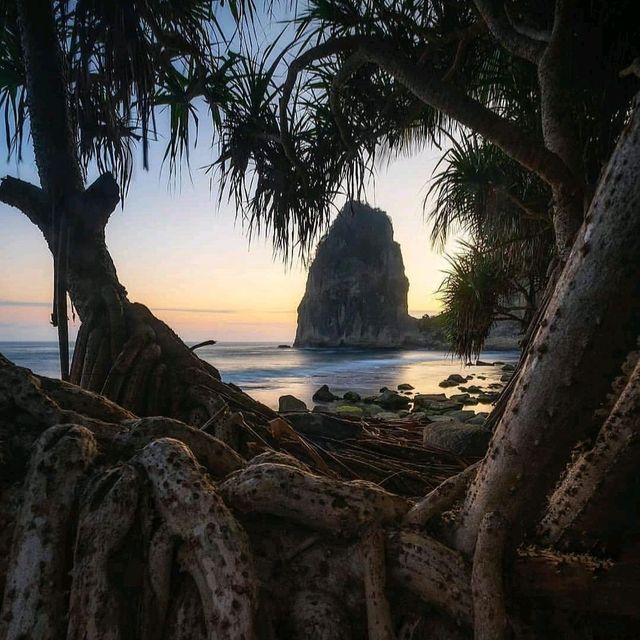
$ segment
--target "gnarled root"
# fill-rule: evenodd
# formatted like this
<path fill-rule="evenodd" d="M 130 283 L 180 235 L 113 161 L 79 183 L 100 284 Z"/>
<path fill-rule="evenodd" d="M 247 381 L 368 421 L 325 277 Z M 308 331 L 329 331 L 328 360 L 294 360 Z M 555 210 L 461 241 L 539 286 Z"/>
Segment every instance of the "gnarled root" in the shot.
<path fill-rule="evenodd" d="M 164 438 L 145 446 L 138 459 L 151 483 L 157 509 L 172 534 L 181 541 L 187 569 L 197 584 L 204 608 L 208 637 L 233 640 L 239 638 L 254 638 L 254 616 L 256 608 L 257 585 L 254 573 L 252 555 L 246 534 L 225 505 L 187 447 L 176 440 Z"/>
<path fill-rule="evenodd" d="M 124 616 L 120 608 L 118 587 L 109 579 L 109 564 L 112 555 L 123 544 L 125 537 L 134 523 L 138 498 L 138 475 L 133 467 L 127 465 L 110 470 L 96 478 L 86 495 L 80 513 L 73 563 L 74 568 L 69 605 L 67 640 L 120 640 L 123 636 L 122 624 Z"/>
<path fill-rule="evenodd" d="M 381 529 L 372 529 L 366 533 L 362 541 L 362 555 L 369 640 L 394 640 L 395 636 L 393 629 L 391 614 L 385 591 L 386 581 L 385 538 Z"/>
<path fill-rule="evenodd" d="M 474 637 L 478 640 L 505 640 L 508 631 L 503 580 L 503 559 L 505 544 L 507 536 L 507 524 L 499 513 L 492 512 L 485 515 L 480 528 L 473 560 L 473 566 L 471 579 L 472 587 L 474 619 Z"/>
<path fill-rule="evenodd" d="M 74 528 L 74 516 L 78 487 L 97 454 L 97 445 L 94 437 L 86 428 L 74 425 L 61 425 L 47 430 L 37 442 L 28 471 L 22 505 L 16 521 L 10 559 L 8 565 L 0 625 L 0 639 L 5 640 L 21 640 L 27 638 L 37 638 L 41 640 L 56 640 L 64 635 L 66 619 L 66 596 L 71 553 L 69 541 Z"/>
<path fill-rule="evenodd" d="M 300 469 L 272 463 L 266 463 L 248 467 L 232 476 L 221 485 L 220 490 L 225 500 L 235 510 L 241 513 L 261 513 L 284 517 L 298 524 L 339 535 L 353 535 L 368 525 L 376 523 L 381 524 L 394 522 L 406 512 L 410 505 L 406 499 L 387 492 L 375 485 L 364 481 L 341 482 L 304 472 Z"/>
<path fill-rule="evenodd" d="M 452 507 L 454 503 L 464 497 L 467 488 L 477 472 L 479 462 L 471 465 L 458 474 L 447 479 L 413 506 L 403 520 L 404 524 L 425 527 L 431 519 Z"/>

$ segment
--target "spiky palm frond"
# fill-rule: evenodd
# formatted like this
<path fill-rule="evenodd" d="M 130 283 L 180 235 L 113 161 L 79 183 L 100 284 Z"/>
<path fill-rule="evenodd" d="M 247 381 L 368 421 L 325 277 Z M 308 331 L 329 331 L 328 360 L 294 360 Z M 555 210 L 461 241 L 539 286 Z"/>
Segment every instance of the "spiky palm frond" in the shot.
<path fill-rule="evenodd" d="M 99 171 L 113 171 L 125 191 L 130 180 L 136 147 L 141 147 L 143 166 L 148 167 L 148 144 L 166 132 L 167 144 L 165 158 L 173 171 L 188 155 L 191 144 L 190 132 L 197 132 L 198 108 L 206 104 L 215 125 L 221 122 L 221 110 L 232 97 L 225 89 L 235 58 L 223 55 L 226 51 L 225 36 L 216 15 L 216 3 L 209 0 L 53 0 L 57 34 L 65 68 L 64 80 L 73 130 L 76 136 L 79 159 L 83 168 L 94 162 Z M 25 86 L 24 69 L 16 21 L 15 0 L 1 0 L 0 5 L 0 106 L 3 110 L 9 154 L 19 154 L 21 140 L 28 124 L 28 111 L 24 97 Z M 235 0 L 229 7 L 237 19 L 254 8 L 250 0 Z M 165 109 L 169 110 L 168 118 L 159 125 L 157 117 Z"/>

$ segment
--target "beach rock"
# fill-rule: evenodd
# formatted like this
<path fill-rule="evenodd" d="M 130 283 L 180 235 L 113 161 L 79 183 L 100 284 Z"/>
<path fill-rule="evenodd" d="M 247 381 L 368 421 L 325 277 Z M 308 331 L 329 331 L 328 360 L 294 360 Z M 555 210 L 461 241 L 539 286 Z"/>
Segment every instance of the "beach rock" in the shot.
<path fill-rule="evenodd" d="M 453 421 L 434 422 L 424 427 L 423 432 L 423 441 L 425 445 L 448 450 L 458 455 L 472 457 L 482 457 L 486 452 L 491 436 L 491 432 L 478 425 Z"/>
<path fill-rule="evenodd" d="M 483 425 L 485 422 L 489 414 L 485 412 L 479 412 L 472 418 L 466 421 L 466 424 Z"/>
<path fill-rule="evenodd" d="M 414 404 L 414 408 L 423 408 L 428 409 L 432 403 L 437 402 L 442 402 L 447 400 L 447 396 L 443 393 L 441 394 L 418 394 L 414 396 L 413 400 Z"/>
<path fill-rule="evenodd" d="M 483 391 L 481 387 L 477 385 L 471 385 L 467 387 L 460 387 L 460 390 L 466 392 L 470 394 L 476 394 L 483 393 Z"/>
<path fill-rule="evenodd" d="M 446 380 L 441 381 L 438 386 L 445 388 L 458 386 L 460 383 L 453 381 L 449 379 L 444 379 Z"/>
<path fill-rule="evenodd" d="M 452 374 L 448 376 L 447 380 L 460 384 L 465 382 L 466 380 L 467 382 L 468 377 L 463 377 L 462 375 L 458 374 Z"/>
<path fill-rule="evenodd" d="M 367 396 L 363 398 L 363 402 L 367 404 L 372 404 L 376 402 L 378 396 L 376 395 L 370 395 L 372 396 Z"/>
<path fill-rule="evenodd" d="M 449 397 L 450 399 L 455 401 L 460 402 L 464 405 L 474 405 L 478 404 L 478 400 L 470 395 L 469 393 L 464 393 L 460 394 L 455 394 Z"/>
<path fill-rule="evenodd" d="M 340 398 L 333 394 L 329 389 L 328 385 L 323 385 L 313 394 L 312 399 L 316 402 L 332 402 Z"/>
<path fill-rule="evenodd" d="M 340 405 L 336 407 L 335 411 L 337 415 L 351 416 L 358 417 L 362 416 L 364 412 L 362 408 L 354 405 Z"/>
<path fill-rule="evenodd" d="M 279 412 L 307 411 L 307 405 L 301 400 L 292 395 L 284 395 L 279 397 Z"/>
<path fill-rule="evenodd" d="M 502 375 L 500 379 L 501 382 L 507 382 L 511 380 L 513 374 L 511 373 L 506 373 Z"/>
<path fill-rule="evenodd" d="M 291 346 L 286 344 L 281 344 L 276 347 L 279 349 L 291 349 Z"/>
<path fill-rule="evenodd" d="M 340 440 L 357 437 L 362 431 L 362 427 L 359 422 L 340 419 L 337 415 L 330 415 L 313 411 L 315 412 L 295 413 L 287 414 L 287 420 L 293 427 L 297 431 L 305 435 L 313 437 L 327 437 Z"/>
<path fill-rule="evenodd" d="M 463 406 L 462 403 L 451 400 L 446 400 L 441 402 L 432 402 L 428 408 L 430 412 L 439 413 L 443 413 L 451 411 L 461 410 Z"/>
<path fill-rule="evenodd" d="M 343 398 L 349 402 L 356 403 L 361 401 L 361 396 L 356 392 L 352 391 L 348 391 L 344 394 Z"/>
<path fill-rule="evenodd" d="M 476 362 L 476 366 L 493 366 L 493 363 L 486 362 L 481 360 L 477 360 Z"/>
<path fill-rule="evenodd" d="M 466 422 L 471 419 L 476 415 L 474 411 L 461 409 L 462 410 L 456 410 L 448 412 L 445 415 L 457 421 L 462 422 Z"/>
<path fill-rule="evenodd" d="M 409 391 L 414 389 L 414 388 L 411 384 L 407 383 L 400 383 L 402 384 L 398 384 L 397 389 L 403 391 Z"/>
<path fill-rule="evenodd" d="M 390 390 L 387 390 L 378 396 L 376 400 L 377 404 L 387 410 L 396 410 L 409 408 L 410 403 L 410 399 Z"/>
<path fill-rule="evenodd" d="M 508 363 L 501 367 L 501 369 L 502 371 L 511 372 L 515 371 L 516 367 L 514 364 Z"/>
<path fill-rule="evenodd" d="M 419 319 L 409 316 L 407 300 L 409 282 L 405 273 L 400 245 L 394 241 L 391 219 L 382 211 L 352 200 L 346 204 L 318 245 L 315 257 L 310 266 L 304 295 L 299 305 L 295 346 L 331 347 L 340 346 L 375 347 L 432 346 L 418 327 Z"/>
<path fill-rule="evenodd" d="M 479 395 L 477 398 L 480 403 L 491 403 L 495 402 L 498 398 L 500 394 L 496 392 L 487 392 Z"/>
<path fill-rule="evenodd" d="M 379 393 L 383 393 L 389 390 L 388 387 L 384 386 L 379 389 Z"/>

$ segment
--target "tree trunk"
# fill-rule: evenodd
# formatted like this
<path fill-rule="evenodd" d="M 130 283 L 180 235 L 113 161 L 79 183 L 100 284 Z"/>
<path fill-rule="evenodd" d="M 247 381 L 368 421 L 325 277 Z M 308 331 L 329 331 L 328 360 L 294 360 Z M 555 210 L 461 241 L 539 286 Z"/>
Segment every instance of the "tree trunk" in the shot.
<path fill-rule="evenodd" d="M 628 353 L 636 348 L 640 318 L 640 217 L 636 214 L 640 196 L 640 184 L 633 168 L 640 166 L 640 109 L 636 107 L 604 174 L 586 219 L 529 350 L 502 418 L 497 426 L 486 457 L 467 496 L 457 537 L 458 547 L 468 554 L 472 553 L 483 514 L 499 509 L 520 537 L 540 517 L 545 498 L 569 460 L 571 450 L 579 441 L 594 436 L 597 429 L 593 413 L 606 403 L 606 396 Z"/>

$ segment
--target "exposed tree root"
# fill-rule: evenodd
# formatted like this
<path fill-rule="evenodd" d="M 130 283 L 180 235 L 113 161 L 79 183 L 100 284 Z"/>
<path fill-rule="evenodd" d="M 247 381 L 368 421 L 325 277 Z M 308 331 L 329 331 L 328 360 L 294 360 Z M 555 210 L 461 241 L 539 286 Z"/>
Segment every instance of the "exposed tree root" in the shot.
<path fill-rule="evenodd" d="M 504 640 L 508 633 L 505 599 L 503 564 L 503 560 L 507 531 L 507 524 L 499 513 L 492 512 L 485 515 L 480 528 L 473 561 L 472 578 L 471 576 L 474 616 L 474 637 L 478 640 Z"/>
<path fill-rule="evenodd" d="M 182 551 L 186 568 L 196 582 L 203 606 L 208 637 L 233 640 L 254 638 L 254 618 L 257 602 L 257 586 L 251 549 L 246 534 L 227 508 L 187 447 L 177 440 L 162 438 L 146 446 L 138 457 L 151 483 L 157 509 L 170 531 L 182 544 Z"/>
<path fill-rule="evenodd" d="M 512 562 L 502 562 L 505 528 L 493 526 L 493 516 L 483 525 L 473 561 L 440 541 L 416 531 L 441 510 L 451 508 L 474 470 L 460 474 L 416 504 L 369 482 L 341 480 L 333 471 L 328 475 L 285 452 L 267 446 L 286 442 L 285 435 L 270 440 L 267 427 L 260 432 L 265 439 L 243 444 L 248 460 L 205 431 L 167 417 L 140 418 L 98 395 L 58 381 L 41 379 L 0 359 L 0 419 L 2 455 L 8 435 L 17 439 L 25 457 L 37 438 L 27 473 L 17 465 L 0 483 L 0 510 L 7 522 L 0 539 L 9 559 L 0 566 L 0 592 L 3 602 L 0 640 L 32 638 L 118 638 L 163 639 L 254 638 L 269 640 L 296 638 L 467 639 L 473 628 L 478 637 L 499 637 L 505 633 L 504 580 L 509 584 L 509 605 L 526 604 L 528 614 L 512 628 L 517 637 L 562 637 L 571 610 L 586 626 L 593 615 L 627 623 L 632 631 L 639 617 L 640 575 L 636 560 L 615 563 L 533 549 L 516 551 Z M 626 631 L 615 638 L 635 637 Z"/>
<path fill-rule="evenodd" d="M 640 506 L 630 493 L 635 488 L 638 466 L 640 462 L 640 364 L 637 364 L 600 431 L 593 448 L 579 455 L 569 468 L 563 480 L 552 494 L 547 511 L 539 527 L 542 539 L 549 544 L 571 546 L 577 545 L 589 549 L 597 545 L 605 546 L 608 541 L 619 547 L 621 536 L 633 534 L 637 529 L 636 521 Z"/>
<path fill-rule="evenodd" d="M 391 613 L 385 591 L 386 581 L 385 536 L 381 529 L 375 528 L 365 534 L 362 541 L 362 556 L 368 626 L 368 640 L 394 640 L 395 636 L 393 629 Z"/>
<path fill-rule="evenodd" d="M 21 508 L 17 515 L 13 535 L 13 540 L 7 572 L 0 621 L 0 638 L 10 640 L 32 638 L 56 640 L 65 634 L 66 614 L 66 593 L 68 589 L 68 570 L 72 566 L 70 541 L 74 530 L 74 517 L 78 487 L 97 454 L 97 445 L 94 436 L 83 426 L 61 425 L 47 429 L 37 442 L 25 482 Z"/>

